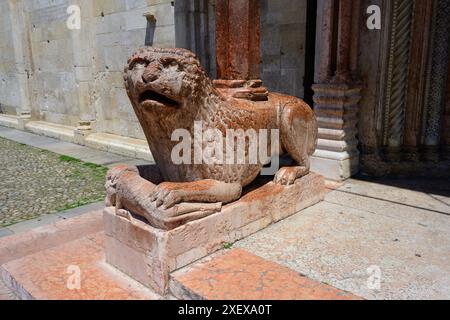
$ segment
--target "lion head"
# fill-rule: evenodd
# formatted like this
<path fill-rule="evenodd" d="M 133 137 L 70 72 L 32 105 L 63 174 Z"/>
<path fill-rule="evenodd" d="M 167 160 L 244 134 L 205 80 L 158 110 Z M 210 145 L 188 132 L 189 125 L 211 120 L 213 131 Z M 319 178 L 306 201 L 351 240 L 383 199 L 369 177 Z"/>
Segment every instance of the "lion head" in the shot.
<path fill-rule="evenodd" d="M 186 49 L 145 47 L 137 51 L 128 61 L 125 71 L 124 77 L 126 90 L 133 106 L 164 113 L 170 112 L 174 112 L 186 105 L 190 106 L 195 105 L 194 101 L 203 95 L 207 89 L 212 87 L 210 80 L 200 63 L 194 54 Z"/>

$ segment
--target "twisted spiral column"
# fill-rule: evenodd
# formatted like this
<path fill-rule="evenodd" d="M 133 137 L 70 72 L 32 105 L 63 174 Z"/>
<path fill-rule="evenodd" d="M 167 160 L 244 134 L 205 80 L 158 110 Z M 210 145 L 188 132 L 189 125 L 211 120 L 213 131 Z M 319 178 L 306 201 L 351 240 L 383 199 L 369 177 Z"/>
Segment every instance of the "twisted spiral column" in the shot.
<path fill-rule="evenodd" d="M 427 158 L 435 160 L 438 158 L 437 149 L 440 143 L 441 137 L 441 133 L 443 109 L 445 104 L 450 51 L 450 3 L 446 0 L 438 0 L 437 4 L 435 20 L 431 68 L 431 77 L 429 86 L 428 97 L 426 108 L 426 125 L 424 131 L 424 144 L 428 149 Z"/>
<path fill-rule="evenodd" d="M 394 0 L 393 19 L 389 63 L 387 97 L 386 106 L 387 110 L 385 118 L 385 144 L 392 149 L 398 149 L 401 145 L 403 139 L 405 115 L 405 107 L 407 91 L 407 83 L 411 43 L 412 21 L 415 1 L 407 0 Z"/>

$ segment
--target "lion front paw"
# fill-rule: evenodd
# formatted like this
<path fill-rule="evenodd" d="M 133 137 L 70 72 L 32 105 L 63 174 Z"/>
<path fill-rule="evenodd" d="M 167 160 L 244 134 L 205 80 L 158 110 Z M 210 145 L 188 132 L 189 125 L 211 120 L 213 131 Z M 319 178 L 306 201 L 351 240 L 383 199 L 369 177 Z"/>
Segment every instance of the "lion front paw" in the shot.
<path fill-rule="evenodd" d="M 168 209 L 184 201 L 184 197 L 185 193 L 181 188 L 176 188 L 176 184 L 170 183 L 160 183 L 155 189 L 151 197 L 151 201 L 155 202 L 156 207 L 162 207 L 163 210 Z"/>
<path fill-rule="evenodd" d="M 276 173 L 274 181 L 275 183 L 283 185 L 290 185 L 294 184 L 295 180 L 307 174 L 308 173 L 308 169 L 304 167 L 283 167 Z"/>

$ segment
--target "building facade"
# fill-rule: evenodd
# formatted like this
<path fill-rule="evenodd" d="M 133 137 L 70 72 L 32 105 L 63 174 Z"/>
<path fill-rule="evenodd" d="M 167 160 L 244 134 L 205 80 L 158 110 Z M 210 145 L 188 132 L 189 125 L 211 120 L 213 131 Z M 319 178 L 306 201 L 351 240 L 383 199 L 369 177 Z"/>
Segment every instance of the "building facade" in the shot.
<path fill-rule="evenodd" d="M 223 49 L 229 43 L 237 42 L 244 47 L 258 52 L 258 60 L 249 60 L 267 89 L 303 98 L 314 107 L 319 123 L 319 141 L 312 168 L 335 180 L 343 180 L 359 172 L 373 176 L 393 175 L 449 175 L 450 147 L 449 59 L 450 53 L 450 6 L 446 0 L 125 0 L 5 0 L 0 5 L 1 28 L 0 35 L 0 124 L 51 136 L 110 151 L 146 159 L 151 158 L 142 132 L 124 90 L 122 72 L 127 59 L 137 48 L 146 45 L 166 47 L 184 47 L 195 52 L 213 79 L 221 75 L 219 68 L 224 59 Z M 231 32 L 224 36 L 220 20 L 225 16 L 232 21 L 247 21 L 245 38 Z"/>

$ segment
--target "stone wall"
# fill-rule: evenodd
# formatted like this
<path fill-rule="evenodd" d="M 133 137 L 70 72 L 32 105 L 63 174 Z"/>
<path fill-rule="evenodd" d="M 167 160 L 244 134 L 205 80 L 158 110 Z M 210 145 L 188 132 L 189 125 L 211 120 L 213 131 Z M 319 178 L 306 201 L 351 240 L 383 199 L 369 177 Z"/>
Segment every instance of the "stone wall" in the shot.
<path fill-rule="evenodd" d="M 95 1 L 93 16 L 95 26 L 92 43 L 96 45 L 95 60 L 96 87 L 100 90 L 96 93 L 98 99 L 95 103 L 95 110 L 97 117 L 97 130 L 130 137 L 144 138 L 123 87 L 123 69 L 127 58 L 139 47 L 144 45 L 147 34 L 149 32 L 150 44 L 163 47 L 173 47 L 175 37 L 173 8 L 170 1 L 164 0 L 140 0 L 110 1 Z M 145 13 L 152 13 L 156 19 L 156 27 L 152 36 L 152 26 L 143 15 Z M 112 5 L 113 1 L 117 5 Z"/>
<path fill-rule="evenodd" d="M 31 100 L 31 110 L 33 119 L 37 119 L 60 124 L 75 126 L 79 119 L 80 109 L 78 95 L 78 83 L 75 72 L 77 67 L 74 55 L 74 47 L 71 32 L 66 26 L 67 15 L 66 10 L 69 5 L 69 0 L 58 0 L 56 1 L 26 1 L 25 11 L 29 18 L 30 24 L 21 26 L 21 31 L 29 34 L 31 59 L 33 63 L 29 81 Z"/>
<path fill-rule="evenodd" d="M 19 114 L 29 98 L 32 120 L 40 120 L 62 125 L 75 127 L 82 123 L 90 122 L 95 131 L 139 138 L 143 136 L 125 92 L 123 85 L 122 71 L 127 59 L 138 47 L 148 44 L 165 47 L 174 46 L 175 39 L 174 22 L 174 11 L 171 1 L 165 0 L 9 0 L 0 2 L 0 43 L 2 54 L 0 58 L 0 102 L 3 113 Z M 69 15 L 66 9 L 71 5 L 78 5 L 81 10 L 81 30 L 70 30 L 66 25 Z M 152 14 L 155 20 L 148 19 L 143 14 Z"/>
<path fill-rule="evenodd" d="M 175 13 L 173 0 L 5 0 L 0 2 L 0 47 L 2 54 L 0 58 L 0 113 L 16 115 L 31 114 L 31 119 L 75 128 L 81 124 L 89 123 L 94 132 L 109 133 L 129 137 L 143 139 L 143 134 L 123 88 L 122 70 L 127 58 L 135 49 L 146 44 L 165 47 L 175 46 Z M 304 60 L 306 11 L 306 0 L 262 0 L 261 25 L 261 77 L 270 90 L 303 97 Z M 206 0 L 200 3 L 187 1 L 176 2 L 180 9 L 178 42 L 185 43 L 193 42 L 192 36 L 204 38 L 205 44 L 186 45 L 202 51 L 200 55 L 213 77 L 215 73 L 214 0 Z M 69 15 L 67 8 L 71 5 L 78 5 L 81 10 L 81 30 L 70 30 L 66 25 Z M 145 14 L 152 14 L 156 21 L 146 18 Z"/>
<path fill-rule="evenodd" d="M 181 0 L 175 1 L 175 31 L 176 47 L 185 48 L 195 52 L 203 66 L 212 79 L 216 77 L 215 36 L 215 0 Z"/>
<path fill-rule="evenodd" d="M 305 49 L 307 4 L 307 0 L 262 0 L 261 6 L 261 77 L 265 85 L 272 91 L 280 92 L 300 97 L 303 97 L 304 93 Z"/>
<path fill-rule="evenodd" d="M 20 71 L 16 62 L 15 52 L 13 42 L 14 38 L 10 13 L 10 5 L 8 1 L 1 1 L 0 4 L 0 81 L 0 112 L 8 114 L 16 114 L 16 107 L 21 105 L 20 86 L 19 75 Z"/>

